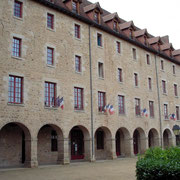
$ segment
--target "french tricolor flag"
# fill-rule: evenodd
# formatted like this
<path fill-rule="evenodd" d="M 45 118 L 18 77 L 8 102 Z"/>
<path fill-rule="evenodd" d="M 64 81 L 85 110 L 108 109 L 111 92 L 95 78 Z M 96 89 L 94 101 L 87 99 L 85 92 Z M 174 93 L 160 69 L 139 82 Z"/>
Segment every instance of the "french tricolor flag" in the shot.
<path fill-rule="evenodd" d="M 104 107 L 104 111 L 107 112 L 109 110 L 110 106 L 110 104 L 109 104 Z"/>
<path fill-rule="evenodd" d="M 112 104 L 109 109 L 109 111 L 110 115 L 114 114 L 115 110 L 114 112 L 114 108 Z"/>
<path fill-rule="evenodd" d="M 60 106 L 63 111 L 64 108 L 64 102 L 63 97 L 59 99 L 59 97 L 58 95 L 57 101 L 57 105 L 59 108 Z"/>

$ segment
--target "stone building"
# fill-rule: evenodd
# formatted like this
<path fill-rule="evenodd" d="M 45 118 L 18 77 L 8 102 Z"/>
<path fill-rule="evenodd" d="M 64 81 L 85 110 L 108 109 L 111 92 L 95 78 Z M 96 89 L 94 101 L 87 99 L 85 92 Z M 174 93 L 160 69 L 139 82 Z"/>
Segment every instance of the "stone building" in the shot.
<path fill-rule="evenodd" d="M 100 159 L 113 159 L 128 156 L 133 156 L 139 153 L 143 153 L 147 148 L 155 146 L 167 147 L 175 144 L 175 136 L 172 129 L 175 124 L 180 125 L 179 109 L 180 105 L 179 91 L 180 79 L 180 50 L 175 50 L 169 40 L 168 36 L 162 37 L 154 37 L 145 29 L 143 30 L 135 26 L 133 22 L 127 22 L 119 17 L 117 13 L 112 14 L 101 8 L 99 3 L 93 4 L 86 0 L 1 0 L 0 9 L 0 138 L 0 167 L 18 166 L 35 167 L 42 164 L 55 164 L 60 163 L 67 164 L 76 160 L 92 161 Z"/>

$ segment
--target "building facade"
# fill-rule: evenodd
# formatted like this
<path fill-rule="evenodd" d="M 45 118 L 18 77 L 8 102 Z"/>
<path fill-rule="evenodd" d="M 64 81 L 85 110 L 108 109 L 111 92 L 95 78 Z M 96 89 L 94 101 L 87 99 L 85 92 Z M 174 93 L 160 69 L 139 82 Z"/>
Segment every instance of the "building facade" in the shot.
<path fill-rule="evenodd" d="M 117 13 L 112 14 L 101 8 L 99 3 L 93 4 L 85 0 L 2 0 L 0 7 L 0 57 L 0 167 L 18 166 L 35 167 L 42 164 L 55 164 L 60 163 L 67 164 L 74 160 L 81 160 L 92 161 L 100 159 L 114 159 L 119 157 L 132 156 L 144 152 L 147 148 L 157 146 L 166 147 L 175 145 L 175 138 L 172 129 L 175 124 L 180 125 L 180 117 L 179 113 L 180 103 L 179 93 L 180 77 L 180 50 L 175 50 L 167 37 L 154 37 L 145 30 L 141 30 L 131 22 L 127 22 L 120 18 Z"/>

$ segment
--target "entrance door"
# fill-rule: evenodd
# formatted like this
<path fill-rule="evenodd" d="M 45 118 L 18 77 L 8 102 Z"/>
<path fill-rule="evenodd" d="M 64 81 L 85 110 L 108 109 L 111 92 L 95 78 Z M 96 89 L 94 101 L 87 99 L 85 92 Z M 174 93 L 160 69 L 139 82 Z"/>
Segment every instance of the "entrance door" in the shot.
<path fill-rule="evenodd" d="M 22 133 L 22 164 L 24 164 L 25 160 L 25 135 L 23 131 Z"/>
<path fill-rule="evenodd" d="M 135 155 L 138 154 L 138 147 L 139 149 L 138 145 L 139 133 L 136 129 L 133 136 L 133 138 L 134 152 Z"/>
<path fill-rule="evenodd" d="M 116 134 L 116 155 L 119 156 L 121 155 L 120 140 L 120 133 L 119 130 Z"/>
<path fill-rule="evenodd" d="M 82 131 L 78 128 L 79 129 L 75 128 L 71 130 L 71 160 L 84 159 L 84 139 Z"/>

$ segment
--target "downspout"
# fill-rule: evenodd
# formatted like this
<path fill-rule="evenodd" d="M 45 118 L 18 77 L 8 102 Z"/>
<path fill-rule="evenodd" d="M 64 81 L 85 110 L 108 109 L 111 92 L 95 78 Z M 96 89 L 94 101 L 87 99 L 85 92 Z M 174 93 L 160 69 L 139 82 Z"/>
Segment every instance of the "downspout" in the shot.
<path fill-rule="evenodd" d="M 90 99 L 91 105 L 91 134 L 92 150 L 92 162 L 95 158 L 94 157 L 94 129 L 93 114 L 93 94 L 92 79 L 92 63 L 91 48 L 91 25 L 89 25 L 89 59 L 90 75 L 90 93 L 91 101 Z"/>
<path fill-rule="evenodd" d="M 163 141 L 162 134 L 162 125 L 161 110 L 161 105 L 159 87 L 158 71 L 157 66 L 157 58 L 156 57 L 158 56 L 155 55 L 155 63 L 156 75 L 156 79 L 157 83 L 155 84 L 157 84 L 157 88 L 158 100 L 159 111 L 159 115 L 160 129 L 160 138 L 161 142 L 160 140 L 161 146 L 162 149 L 163 145 L 162 139 Z"/>

